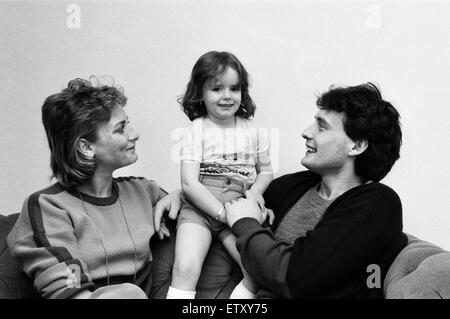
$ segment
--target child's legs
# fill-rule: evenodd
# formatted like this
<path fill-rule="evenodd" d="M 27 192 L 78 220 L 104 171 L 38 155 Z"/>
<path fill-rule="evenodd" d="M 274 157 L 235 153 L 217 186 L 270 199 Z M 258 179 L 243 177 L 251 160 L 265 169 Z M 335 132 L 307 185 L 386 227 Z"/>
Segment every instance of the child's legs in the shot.
<path fill-rule="evenodd" d="M 258 287 L 256 283 L 247 272 L 243 266 L 242 262 L 241 257 L 236 247 L 236 237 L 232 234 L 231 233 L 222 238 L 221 236 L 221 240 L 225 248 L 232 258 L 237 262 L 241 269 L 243 274 L 243 278 L 242 281 L 245 287 L 249 290 L 254 293 L 258 290 Z"/>
<path fill-rule="evenodd" d="M 210 246 L 212 237 L 210 231 L 205 227 L 195 223 L 184 223 L 179 225 L 177 231 L 175 251 L 175 258 L 172 276 L 172 281 L 171 286 L 178 289 L 186 290 L 195 291 L 198 279 L 199 279 L 203 263 Z"/>

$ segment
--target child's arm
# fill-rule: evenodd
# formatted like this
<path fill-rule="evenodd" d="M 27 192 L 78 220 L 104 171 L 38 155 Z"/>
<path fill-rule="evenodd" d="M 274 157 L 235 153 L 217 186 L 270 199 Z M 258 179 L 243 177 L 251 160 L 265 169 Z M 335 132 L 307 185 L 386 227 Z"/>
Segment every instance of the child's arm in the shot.
<path fill-rule="evenodd" d="M 256 145 L 256 151 L 257 155 L 256 162 L 256 168 L 257 176 L 254 183 L 250 189 L 257 199 L 260 205 L 264 206 L 264 200 L 262 196 L 266 190 L 273 179 L 273 171 L 271 163 L 270 152 L 270 145 L 268 136 L 266 131 L 262 131 L 258 130 L 256 137 L 257 140 Z"/>
<path fill-rule="evenodd" d="M 258 174 L 256 178 L 255 183 L 251 186 L 250 190 L 256 194 L 260 194 L 260 195 L 264 194 L 264 193 L 273 179 L 273 175 L 270 171 L 270 173 L 266 173 Z"/>
<path fill-rule="evenodd" d="M 193 161 L 181 161 L 181 182 L 183 191 L 190 202 L 202 211 L 214 218 L 217 218 L 220 212 L 218 220 L 224 223 L 226 222 L 224 208 L 223 204 L 202 184 L 199 181 L 200 163 Z"/>
<path fill-rule="evenodd" d="M 257 201 L 259 205 L 262 210 L 267 212 L 269 225 L 272 225 L 275 218 L 273 211 L 265 208 L 265 201 L 263 195 L 272 181 L 273 179 L 273 172 L 270 161 L 266 159 L 266 161 L 257 164 L 256 169 L 258 174 L 255 180 L 255 182 L 249 190 L 254 194 Z"/>
<path fill-rule="evenodd" d="M 266 190 L 273 179 L 273 172 L 269 157 L 268 157 L 263 161 L 259 161 L 256 166 L 257 176 L 254 183 L 250 189 L 257 197 L 258 201 L 260 196 L 263 202 L 260 204 L 264 204 L 264 199 L 263 201 L 262 196 Z"/>

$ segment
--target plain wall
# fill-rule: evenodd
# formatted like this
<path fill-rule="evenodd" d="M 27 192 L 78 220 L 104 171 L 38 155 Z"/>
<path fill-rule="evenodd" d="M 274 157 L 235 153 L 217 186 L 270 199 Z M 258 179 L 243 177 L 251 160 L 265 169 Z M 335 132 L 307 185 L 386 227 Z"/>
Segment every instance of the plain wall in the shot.
<path fill-rule="evenodd" d="M 379 85 L 385 98 L 393 103 L 402 115 L 403 135 L 401 158 L 383 181 L 397 191 L 403 202 L 405 231 L 450 250 L 449 168 L 450 46 L 450 3 L 442 1 L 109 1 L 0 1 L 0 150 L 0 213 L 7 214 L 18 212 L 26 195 L 50 185 L 49 152 L 40 117 L 40 108 L 45 97 L 63 89 L 71 78 L 109 74 L 124 88 L 129 101 L 125 109 L 141 137 L 136 149 L 140 157 L 136 164 L 118 171 L 116 175 L 137 175 L 154 179 L 167 191 L 179 188 L 179 165 L 171 159 L 178 142 L 174 138 L 178 128 L 189 123 L 175 99 L 184 92 L 193 65 L 200 55 L 211 50 L 224 50 L 232 52 L 241 60 L 251 75 L 252 85 L 250 92 L 257 105 L 255 122 L 262 127 L 272 129 L 275 149 L 273 156 L 277 176 L 304 169 L 299 162 L 306 150 L 300 132 L 314 120 L 316 96 L 332 84 L 353 85 L 371 81 Z"/>

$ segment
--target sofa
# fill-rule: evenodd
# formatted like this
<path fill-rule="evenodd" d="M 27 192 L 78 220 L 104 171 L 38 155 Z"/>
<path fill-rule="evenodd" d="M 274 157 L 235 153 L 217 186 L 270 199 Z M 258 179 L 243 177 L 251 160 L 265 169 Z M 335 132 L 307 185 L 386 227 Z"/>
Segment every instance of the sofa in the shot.
<path fill-rule="evenodd" d="M 0 215 L 0 299 L 36 299 L 40 297 L 34 288 L 32 280 L 27 277 L 15 260 L 11 258 L 10 252 L 6 241 L 7 237 L 18 217 L 20 213 L 15 213 L 7 216 Z M 241 279 L 242 275 L 238 265 L 234 263 L 218 241 L 213 241 L 210 251 L 205 261 L 202 273 L 207 274 L 211 272 L 218 273 L 213 268 L 220 267 L 224 275 L 219 277 L 213 282 L 206 279 L 207 276 L 201 276 L 197 286 L 197 298 L 202 299 L 227 299 L 236 285 Z M 151 299 L 165 299 L 171 279 L 171 265 L 173 265 L 174 259 L 173 248 L 174 250 L 175 240 L 174 236 L 161 240 L 155 235 L 151 240 L 150 245 L 153 257 L 152 272 L 152 289 L 148 292 Z M 166 224 L 172 234 L 175 233 L 175 222 L 170 220 Z"/>
<path fill-rule="evenodd" d="M 384 280 L 384 298 L 389 299 L 450 299 L 450 252 L 435 245 L 412 236 L 408 234 L 408 244 L 398 255 L 391 266 Z M 22 299 L 39 298 L 31 280 L 22 272 L 19 266 L 11 257 L 6 243 L 6 239 L 18 216 L 18 213 L 0 217 L 0 299 Z M 209 253 L 204 267 L 216 267 L 220 262 L 220 267 L 228 267 L 226 276 L 212 285 L 208 282 L 208 287 L 202 285 L 203 281 L 200 277 L 197 298 L 227 298 L 236 284 L 240 279 L 240 272 L 236 264 L 230 262 L 224 251 L 219 249 L 212 249 L 216 254 L 212 259 Z M 154 236 L 151 243 L 154 262 L 152 273 L 154 278 L 163 278 L 159 281 L 155 280 L 154 284 L 155 288 L 150 296 L 152 298 L 164 298 L 169 284 L 170 274 L 164 273 L 168 271 L 167 263 L 172 264 L 173 254 L 167 254 L 169 246 L 173 246 L 173 236 L 163 241 Z"/>

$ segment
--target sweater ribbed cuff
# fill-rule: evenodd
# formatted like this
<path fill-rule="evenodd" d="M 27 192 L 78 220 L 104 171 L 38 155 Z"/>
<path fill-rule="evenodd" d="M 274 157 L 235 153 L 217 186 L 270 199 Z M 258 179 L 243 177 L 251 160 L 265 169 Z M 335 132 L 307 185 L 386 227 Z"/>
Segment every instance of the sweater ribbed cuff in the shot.
<path fill-rule="evenodd" d="M 261 228 L 261 227 L 257 220 L 253 218 L 247 217 L 245 217 L 241 219 L 234 223 L 231 229 L 233 234 L 237 237 L 239 237 L 246 234 L 250 232 L 254 229 Z"/>

